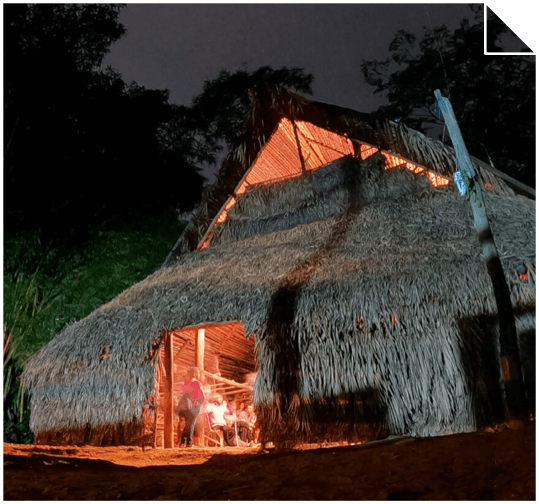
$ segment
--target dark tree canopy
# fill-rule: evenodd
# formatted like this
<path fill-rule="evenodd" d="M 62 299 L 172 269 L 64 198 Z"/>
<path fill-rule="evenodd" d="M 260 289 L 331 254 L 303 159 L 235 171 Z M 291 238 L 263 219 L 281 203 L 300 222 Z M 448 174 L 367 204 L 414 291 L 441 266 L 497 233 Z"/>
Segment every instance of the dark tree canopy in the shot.
<path fill-rule="evenodd" d="M 531 186 L 535 186 L 535 58 L 528 56 L 484 56 L 483 51 L 484 44 L 482 15 L 479 9 L 474 8 L 475 15 L 474 25 L 465 18 L 456 30 L 450 31 L 444 26 L 427 29 L 416 47 L 417 37 L 413 34 L 399 29 L 389 47 L 390 56 L 384 61 L 362 61 L 362 69 L 366 82 L 375 88 L 375 93 L 385 93 L 390 104 L 380 107 L 377 112 L 395 119 L 401 119 L 409 126 L 425 133 L 439 135 L 443 122 L 434 115 L 434 89 L 440 89 L 443 95 L 450 98 L 453 107 L 468 150 L 471 154 L 492 164 L 497 168 Z M 503 23 L 494 25 L 496 39 L 508 30 Z M 445 142 L 450 143 L 449 135 L 445 134 Z"/>
<path fill-rule="evenodd" d="M 113 216 L 127 226 L 148 215 L 154 216 L 189 210 L 200 200 L 204 181 L 200 166 L 214 163 L 223 144 L 230 145 L 243 130 L 249 109 L 248 88 L 261 82 L 278 83 L 309 94 L 313 77 L 298 69 L 263 67 L 253 72 L 242 69 L 235 72 L 222 71 L 215 80 L 207 83 L 189 108 L 169 103 L 169 91 L 148 89 L 134 82 L 126 84 L 119 73 L 110 68 L 101 69 L 101 64 L 111 44 L 124 34 L 125 30 L 118 20 L 121 4 L 13 4 L 5 6 L 4 172 L 5 230 L 7 238 L 28 234 L 39 237 L 46 252 L 61 257 L 90 238 L 99 225 Z"/>
<path fill-rule="evenodd" d="M 68 247 L 87 236 L 100 222 L 112 214 L 123 215 L 127 223 L 140 215 L 192 208 L 201 194 L 203 179 L 195 163 L 196 153 L 188 152 L 189 144 L 162 145 L 159 130 L 176 115 L 175 108 L 168 103 L 168 91 L 146 89 L 133 82 L 128 86 L 112 68 L 101 69 L 100 65 L 111 44 L 126 32 L 117 19 L 121 6 L 96 4 L 5 5 L 5 119 L 4 140 L 6 233 L 12 235 L 28 230 L 38 232 L 43 241 L 55 248 Z"/>
<path fill-rule="evenodd" d="M 215 80 L 205 82 L 203 91 L 193 101 L 190 109 L 193 119 L 192 126 L 198 137 L 207 147 L 214 156 L 221 150 L 224 143 L 229 148 L 243 131 L 246 125 L 250 108 L 250 103 L 248 93 L 250 89 L 262 83 L 280 84 L 297 92 L 305 94 L 312 94 L 311 84 L 314 78 L 312 74 L 305 74 L 303 69 L 295 67 L 275 69 L 265 66 L 251 72 L 243 68 L 232 73 L 223 69 Z"/>

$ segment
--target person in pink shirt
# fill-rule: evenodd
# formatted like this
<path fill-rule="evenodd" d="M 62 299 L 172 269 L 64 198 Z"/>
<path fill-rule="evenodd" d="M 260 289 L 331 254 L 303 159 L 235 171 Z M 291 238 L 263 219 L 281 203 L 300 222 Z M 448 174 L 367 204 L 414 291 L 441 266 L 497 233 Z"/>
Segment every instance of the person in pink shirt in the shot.
<path fill-rule="evenodd" d="M 192 447 L 192 439 L 202 404 L 205 399 L 201 381 L 200 380 L 200 371 L 196 368 L 190 368 L 188 371 L 188 379 L 180 384 L 180 397 L 177 408 L 178 415 L 185 418 L 185 426 L 182 431 L 180 446 Z"/>

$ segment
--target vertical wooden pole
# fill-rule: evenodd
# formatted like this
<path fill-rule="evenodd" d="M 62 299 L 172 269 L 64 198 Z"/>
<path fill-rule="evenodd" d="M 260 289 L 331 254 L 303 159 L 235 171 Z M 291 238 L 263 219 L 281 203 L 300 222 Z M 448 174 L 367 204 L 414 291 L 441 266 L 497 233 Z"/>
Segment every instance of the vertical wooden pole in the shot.
<path fill-rule="evenodd" d="M 174 396 L 173 392 L 174 376 L 173 349 L 173 333 L 168 333 L 165 340 L 165 396 L 164 419 L 164 448 L 174 448 Z"/>
<path fill-rule="evenodd" d="M 509 288 L 507 284 L 502 264 L 496 246 L 486 212 L 485 203 L 480 186 L 475 177 L 475 172 L 469 155 L 465 145 L 450 101 L 442 96 L 439 90 L 435 90 L 436 103 L 447 125 L 451 137 L 460 171 L 455 174 L 455 183 L 459 174 L 462 185 L 458 187 L 462 195 L 468 194 L 473 211 L 474 223 L 487 265 L 487 270 L 491 280 L 498 313 L 500 361 L 500 372 L 503 382 L 503 393 L 505 416 L 509 419 L 517 419 L 522 413 L 523 385 L 521 364 L 515 320 Z"/>
<path fill-rule="evenodd" d="M 204 354 L 205 332 L 205 328 L 201 328 L 197 330 L 196 340 L 195 357 L 195 365 L 199 370 L 201 374 L 201 378 L 203 376 L 204 368 Z"/>
<path fill-rule="evenodd" d="M 200 372 L 200 380 L 204 383 L 204 354 L 205 332 L 205 328 L 201 328 L 197 330 L 196 336 L 195 355 L 195 365 Z M 205 428 L 203 424 L 198 427 L 201 429 L 201 435 L 196 443 L 199 446 L 203 446 L 204 440 L 204 432 Z"/>

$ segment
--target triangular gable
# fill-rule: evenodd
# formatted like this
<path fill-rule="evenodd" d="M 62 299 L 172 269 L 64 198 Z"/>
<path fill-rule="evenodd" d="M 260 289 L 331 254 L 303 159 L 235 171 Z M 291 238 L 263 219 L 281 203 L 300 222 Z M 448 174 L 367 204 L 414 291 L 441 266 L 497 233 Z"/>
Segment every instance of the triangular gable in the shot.
<path fill-rule="evenodd" d="M 269 183 L 288 178 L 299 176 L 306 170 L 312 170 L 326 165 L 337 159 L 349 154 L 354 154 L 354 149 L 351 141 L 345 137 L 328 131 L 309 123 L 302 121 L 291 121 L 283 116 L 269 141 L 262 149 L 259 155 L 235 192 L 236 195 L 243 194 L 248 187 L 255 185 Z M 296 138 L 299 139 L 301 150 L 299 150 Z"/>
<path fill-rule="evenodd" d="M 208 246 L 211 240 L 211 232 L 215 225 L 224 223 L 228 216 L 228 212 L 235 204 L 238 196 L 244 194 L 247 189 L 258 185 L 272 183 L 282 180 L 301 176 L 305 172 L 315 170 L 347 155 L 355 155 L 354 143 L 348 137 L 332 132 L 308 122 L 298 120 L 292 121 L 283 116 L 269 140 L 262 148 L 254 163 L 239 183 L 233 195 L 225 203 L 210 226 L 199 244 L 198 249 L 202 250 Z M 448 185 L 450 180 L 405 159 L 367 144 L 358 142 L 359 147 L 358 154 L 363 160 L 379 151 L 384 156 L 386 169 L 397 168 L 405 168 L 419 175 L 426 175 L 434 187 Z"/>

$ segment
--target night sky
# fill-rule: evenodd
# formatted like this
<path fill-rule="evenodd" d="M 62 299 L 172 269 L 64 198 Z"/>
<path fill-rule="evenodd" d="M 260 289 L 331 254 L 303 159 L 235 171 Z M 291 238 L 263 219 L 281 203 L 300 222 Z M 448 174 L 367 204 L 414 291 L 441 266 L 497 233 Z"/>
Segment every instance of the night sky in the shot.
<path fill-rule="evenodd" d="M 373 95 L 373 89 L 365 83 L 361 74 L 361 60 L 386 59 L 389 45 L 396 31 L 402 29 L 417 33 L 418 39 L 422 38 L 423 28 L 445 24 L 450 29 L 456 28 L 464 17 L 474 18 L 467 4 L 426 4 L 402 4 L 160 4 L 131 4 L 120 11 L 120 22 L 127 28 L 127 34 L 114 44 L 104 62 L 120 72 L 127 83 L 133 80 L 146 88 L 170 90 L 170 102 L 188 106 L 192 99 L 202 91 L 204 81 L 215 79 L 221 69 L 236 71 L 244 62 L 250 72 L 268 64 L 274 68 L 297 66 L 314 75 L 313 99 L 372 113 L 384 101 L 381 95 Z M 203 171 L 211 182 L 216 169 Z"/>

